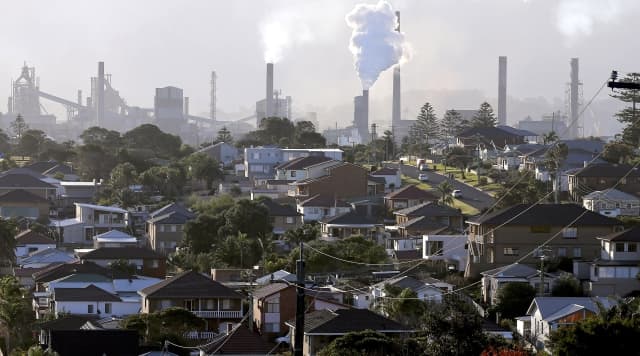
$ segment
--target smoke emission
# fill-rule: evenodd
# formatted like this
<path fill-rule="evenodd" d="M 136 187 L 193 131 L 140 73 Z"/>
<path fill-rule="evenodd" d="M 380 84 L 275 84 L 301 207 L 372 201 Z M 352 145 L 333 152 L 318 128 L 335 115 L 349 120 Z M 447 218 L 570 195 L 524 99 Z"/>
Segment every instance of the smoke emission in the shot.
<path fill-rule="evenodd" d="M 312 41 L 314 37 L 310 29 L 304 21 L 301 21 L 300 16 L 294 9 L 290 9 L 280 11 L 271 15 L 260 24 L 260 32 L 264 49 L 264 59 L 266 63 L 276 63 L 282 59 L 286 51 L 294 45 Z"/>
<path fill-rule="evenodd" d="M 637 0 L 563 0 L 558 4 L 557 11 L 557 26 L 559 31 L 564 35 L 570 39 L 574 39 L 580 36 L 586 36 L 591 35 L 594 31 L 594 27 L 600 24 L 606 24 L 618 18 L 623 14 L 640 7 Z"/>
<path fill-rule="evenodd" d="M 396 31 L 397 21 L 395 14 L 390 4 L 385 1 L 380 1 L 376 4 L 358 4 L 346 17 L 346 21 L 352 32 L 349 48 L 353 55 L 355 67 L 362 84 L 363 89 L 369 89 L 377 80 L 381 72 L 400 62 L 406 54 L 404 35 Z"/>

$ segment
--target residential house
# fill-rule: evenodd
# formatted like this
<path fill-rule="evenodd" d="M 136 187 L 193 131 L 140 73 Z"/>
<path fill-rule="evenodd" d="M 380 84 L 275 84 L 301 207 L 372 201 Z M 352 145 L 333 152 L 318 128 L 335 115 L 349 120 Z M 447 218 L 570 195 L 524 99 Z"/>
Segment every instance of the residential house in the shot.
<path fill-rule="evenodd" d="M 184 227 L 187 222 L 195 218 L 195 214 L 183 206 L 177 203 L 171 203 L 151 213 L 147 222 L 147 232 L 150 246 L 154 251 L 165 254 L 174 252 L 177 246 L 184 238 Z"/>
<path fill-rule="evenodd" d="M 367 182 L 367 195 L 370 196 L 383 195 L 385 192 L 386 181 L 384 177 L 369 174 Z"/>
<path fill-rule="evenodd" d="M 283 270 L 279 270 L 274 272 L 273 272 L 257 278 L 256 277 L 255 284 L 260 285 L 265 285 L 271 283 L 277 283 L 281 282 L 288 283 L 286 282 L 294 283 L 298 280 L 296 274 Z"/>
<path fill-rule="evenodd" d="M 372 300 L 374 304 L 385 304 L 385 299 L 388 295 L 386 288 L 391 287 L 395 288 L 399 290 L 409 289 L 414 292 L 419 299 L 428 302 L 438 303 L 442 302 L 443 293 L 453 291 L 454 286 L 448 283 L 430 277 L 425 280 L 421 280 L 408 276 L 402 276 L 389 279 L 375 285 L 370 288 Z"/>
<path fill-rule="evenodd" d="M 295 181 L 308 178 L 308 172 L 307 168 L 318 165 L 326 167 L 340 163 L 341 161 L 334 160 L 328 157 L 322 156 L 305 156 L 282 162 L 275 167 L 275 180 Z"/>
<path fill-rule="evenodd" d="M 469 258 L 465 273 L 468 276 L 478 276 L 480 272 L 518 262 L 533 265 L 538 263 L 536 251 L 543 244 L 551 250 L 550 254 L 558 257 L 581 258 L 591 259 L 600 256 L 600 242 L 595 238 L 614 232 L 621 228 L 621 224 L 618 220 L 600 215 L 575 204 L 519 204 L 468 221 L 468 244 Z"/>
<path fill-rule="evenodd" d="M 165 278 L 166 274 L 166 257 L 150 249 L 139 247 L 101 247 L 82 254 L 79 257 L 81 261 L 86 261 L 93 262 L 103 267 L 108 267 L 113 263 L 119 261 L 125 261 L 136 266 L 136 274 L 153 277 L 161 278 Z"/>
<path fill-rule="evenodd" d="M 623 297 L 633 294 L 634 295 L 640 291 L 640 281 L 638 277 L 640 273 L 640 228 L 634 227 L 620 232 L 616 232 L 599 238 L 601 245 L 601 252 L 599 257 L 590 261 L 574 261 L 574 274 L 581 280 L 585 292 L 592 296 L 606 296 L 615 295 Z"/>
<path fill-rule="evenodd" d="M 20 258 L 19 263 L 19 268 L 40 268 L 49 266 L 53 264 L 68 263 L 76 260 L 72 255 L 65 251 L 55 248 L 49 248 L 41 250 L 32 253 L 27 256 Z"/>
<path fill-rule="evenodd" d="M 413 332 L 408 328 L 394 321 L 377 314 L 372 311 L 365 309 L 338 309 L 333 311 L 329 310 L 320 310 L 305 314 L 303 355 L 308 356 L 316 355 L 319 351 L 335 339 L 348 333 L 368 330 L 372 330 L 386 335 L 392 337 L 404 337 Z M 290 329 L 292 343 L 292 347 L 295 347 L 295 333 L 300 331 L 296 330 L 295 321 L 291 320 L 285 323 Z"/>
<path fill-rule="evenodd" d="M 385 205 L 389 210 L 393 211 L 411 207 L 428 202 L 438 201 L 439 196 L 434 193 L 423 190 L 414 185 L 408 185 L 388 194 L 384 197 Z"/>
<path fill-rule="evenodd" d="M 151 313 L 173 307 L 182 307 L 207 321 L 207 330 L 217 332 L 226 332 L 231 326 L 240 322 L 244 314 L 242 303 L 242 295 L 204 275 L 194 271 L 186 271 L 149 287 L 142 289 L 139 293 L 142 297 L 142 313 Z"/>
<path fill-rule="evenodd" d="M 636 194 L 640 193 L 640 170 L 627 164 L 598 163 L 596 164 L 590 164 L 574 173 L 568 174 L 568 187 L 571 198 L 575 201 L 580 201 L 583 196 L 592 192 L 606 190 L 612 187 L 629 194 Z"/>
<path fill-rule="evenodd" d="M 458 235 L 450 235 L 428 234 L 422 236 L 423 246 L 422 248 L 423 258 L 427 260 L 442 261 L 447 264 L 447 269 L 453 271 L 462 271 L 466 269 L 468 259 L 467 242 L 467 236 L 462 234 Z"/>
<path fill-rule="evenodd" d="M 49 161 L 41 161 L 32 163 L 23 167 L 23 168 L 31 170 L 41 175 L 56 179 L 61 178 L 60 180 L 65 181 L 77 181 L 79 177 L 71 166 L 51 160 Z"/>
<path fill-rule="evenodd" d="M 37 178 L 42 176 L 30 171 L 15 169 L 4 172 L 0 175 L 0 195 L 19 189 L 28 192 L 48 201 L 54 202 L 57 196 L 57 187 L 46 180 L 47 177 Z"/>
<path fill-rule="evenodd" d="M 93 203 L 96 199 L 96 197 L 102 189 L 103 180 L 95 180 L 89 181 L 61 181 L 60 184 L 62 188 L 62 192 L 58 198 L 58 203 L 61 208 L 61 217 L 66 217 L 75 216 L 75 207 L 74 203 L 81 203 L 88 204 Z"/>
<path fill-rule="evenodd" d="M 126 233 L 118 230 L 113 230 L 97 235 L 93 236 L 94 244 L 94 248 L 109 247 L 125 247 L 129 246 L 133 247 L 137 247 L 139 242 L 137 238 Z"/>
<path fill-rule="evenodd" d="M 527 131 L 504 127 L 472 127 L 461 132 L 456 138 L 458 146 L 464 147 L 470 150 L 476 150 L 480 147 L 485 147 L 490 148 L 494 147 L 503 148 L 507 145 L 515 145 L 527 143 L 526 138 L 537 135 Z"/>
<path fill-rule="evenodd" d="M 556 330 L 561 327 L 574 324 L 598 313 L 600 305 L 606 309 L 611 308 L 614 304 L 613 300 L 606 298 L 597 297 L 593 298 L 587 297 L 536 297 L 532 302 L 527 311 L 526 316 L 517 319 L 517 332 L 526 339 L 531 341 L 537 349 L 544 350 L 549 339 L 551 332 Z"/>
<path fill-rule="evenodd" d="M 385 240 L 385 247 L 389 255 L 396 259 L 401 260 L 414 260 L 421 259 L 422 237 L 399 237 L 387 237 Z"/>
<path fill-rule="evenodd" d="M 260 202 L 267 208 L 273 228 L 272 232 L 275 237 L 284 235 L 286 231 L 295 229 L 303 225 L 302 218 L 302 214 L 296 211 L 296 209 L 290 206 L 280 204 L 269 199 L 265 199 Z"/>
<path fill-rule="evenodd" d="M 93 236 L 113 230 L 125 231 L 128 226 L 128 211 L 117 207 L 96 205 L 81 203 L 74 203 L 76 209 L 75 214 L 75 218 L 51 221 L 50 226 L 56 229 L 60 232 L 63 245 L 93 245 Z"/>
<path fill-rule="evenodd" d="M 493 305 L 497 304 L 499 300 L 498 296 L 501 288 L 508 284 L 515 283 L 529 284 L 537 290 L 535 291 L 540 291 L 541 275 L 540 271 L 532 267 L 522 264 L 516 263 L 510 265 L 482 272 L 482 294 L 484 302 Z M 544 285 L 544 294 L 538 296 L 549 296 L 553 287 L 555 281 L 558 275 L 545 272 L 543 281 Z"/>
<path fill-rule="evenodd" d="M 344 214 L 352 210 L 352 205 L 342 200 L 332 197 L 334 196 L 317 194 L 305 200 L 299 201 L 297 205 L 297 210 L 302 216 L 303 223 L 309 223 L 313 221 L 319 221 L 326 218 Z"/>
<path fill-rule="evenodd" d="M 613 217 L 622 216 L 640 216 L 640 198 L 634 195 L 615 189 L 602 190 L 594 191 L 582 197 L 583 206 L 587 209 L 601 214 L 607 216 Z"/>
<path fill-rule="evenodd" d="M 33 273 L 33 278 L 35 285 L 35 292 L 42 292 L 46 291 L 46 285 L 47 283 L 61 278 L 75 274 L 100 274 L 106 276 L 111 276 L 112 272 L 107 268 L 98 265 L 93 262 L 73 260 L 75 261 L 68 263 L 61 263 L 48 266 L 38 271 Z"/>
<path fill-rule="evenodd" d="M 21 189 L 16 189 L 3 193 L 0 197 L 0 216 L 5 219 L 22 217 L 32 219 L 30 220 L 48 219 L 52 211 L 53 207 L 52 201 L 46 199 L 29 191 Z"/>
<path fill-rule="evenodd" d="M 343 151 L 338 149 L 283 149 L 278 147 L 268 146 L 263 147 L 255 147 L 245 148 L 244 153 L 244 159 L 245 177 L 252 179 L 256 178 L 275 177 L 275 167 L 281 163 L 289 161 L 297 158 L 309 156 L 322 156 L 341 161 Z"/>
<path fill-rule="evenodd" d="M 327 167 L 323 167 L 316 172 L 309 172 L 309 178 L 300 180 L 290 183 L 289 197 L 290 196 L 300 200 L 304 200 L 319 194 L 327 196 L 331 196 L 337 199 L 364 197 L 368 196 L 368 180 L 369 182 L 368 170 L 361 166 L 345 162 Z"/>
<path fill-rule="evenodd" d="M 63 314 L 74 314 L 104 316 L 124 316 L 137 314 L 140 308 L 140 302 L 132 302 L 117 296 L 93 285 L 82 288 L 58 288 L 53 290 L 50 301 L 52 310 L 50 311 L 56 318 Z"/>
<path fill-rule="evenodd" d="M 40 233 L 33 231 L 29 229 L 21 232 L 15 238 L 16 242 L 15 255 L 18 261 L 22 258 L 39 251 L 51 248 L 56 248 L 56 242 L 48 237 Z"/>
<path fill-rule="evenodd" d="M 252 293 L 253 299 L 253 322 L 258 332 L 267 339 L 271 339 L 277 336 L 284 335 L 288 330 L 285 323 L 296 316 L 296 296 L 297 298 L 296 286 L 282 281 L 267 284 L 256 290 Z M 305 311 L 308 312 L 318 310 L 333 310 L 349 308 L 349 306 L 342 303 L 341 299 L 336 300 L 334 297 L 335 292 L 319 290 L 320 291 L 308 290 L 305 293 Z"/>
<path fill-rule="evenodd" d="M 321 239 L 329 241 L 333 241 L 359 235 L 371 240 L 378 242 L 382 242 L 384 229 L 384 225 L 367 216 L 360 214 L 354 211 L 333 217 L 326 218 L 320 222 L 321 228 Z"/>
<path fill-rule="evenodd" d="M 497 153 L 496 162 L 495 167 L 500 170 L 515 170 L 519 169 L 522 162 L 521 157 L 542 149 L 547 146 L 535 143 L 524 143 L 526 144 L 512 145 L 506 145 L 503 151 Z"/>
<path fill-rule="evenodd" d="M 200 149 L 195 153 L 203 153 L 220 163 L 225 167 L 231 167 L 234 161 L 240 158 L 240 154 L 237 148 L 233 145 L 228 143 L 223 142 L 219 142 L 214 144 Z"/>
<path fill-rule="evenodd" d="M 292 160 L 296 158 L 310 156 L 324 156 L 330 158 L 334 160 L 342 161 L 344 152 L 340 149 L 334 148 L 317 148 L 313 149 L 299 148 L 286 148 L 281 150 L 283 159 L 283 161 L 288 161 Z"/>
<path fill-rule="evenodd" d="M 399 234 L 403 237 L 437 233 L 443 230 L 448 230 L 454 232 L 461 232 L 464 230 L 463 221 L 463 216 L 460 210 L 441 204 L 436 201 L 430 201 L 424 203 L 398 210 L 393 213 L 395 216 Z"/>
<path fill-rule="evenodd" d="M 384 178 L 385 182 L 385 189 L 393 190 L 397 188 L 400 188 L 402 184 L 401 179 L 401 173 L 399 169 L 395 168 L 384 167 L 370 173 L 372 176 L 377 177 Z"/>

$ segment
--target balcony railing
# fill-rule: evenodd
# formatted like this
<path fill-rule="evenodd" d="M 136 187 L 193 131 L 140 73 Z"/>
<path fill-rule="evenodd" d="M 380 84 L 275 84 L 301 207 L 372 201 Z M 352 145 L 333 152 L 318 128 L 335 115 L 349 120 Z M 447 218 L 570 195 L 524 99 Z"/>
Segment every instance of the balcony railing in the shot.
<path fill-rule="evenodd" d="M 192 313 L 201 318 L 211 319 L 216 318 L 240 318 L 243 316 L 242 315 L 241 311 L 202 311 L 192 310 Z"/>
<path fill-rule="evenodd" d="M 192 332 L 187 332 L 183 335 L 186 339 L 195 340 L 205 340 L 212 339 L 217 335 L 215 332 L 207 331 L 197 332 L 199 331 L 190 331 Z"/>

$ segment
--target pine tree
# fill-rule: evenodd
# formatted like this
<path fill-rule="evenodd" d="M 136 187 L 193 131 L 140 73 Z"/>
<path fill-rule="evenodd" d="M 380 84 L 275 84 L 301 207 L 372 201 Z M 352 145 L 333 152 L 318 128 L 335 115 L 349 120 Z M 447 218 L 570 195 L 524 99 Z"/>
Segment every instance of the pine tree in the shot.
<path fill-rule="evenodd" d="M 640 144 L 640 90 L 634 89 L 619 89 L 618 94 L 612 94 L 611 96 L 625 103 L 631 103 L 631 106 L 626 107 L 614 115 L 618 118 L 618 121 L 626 125 L 622 132 L 622 138 L 623 142 L 636 147 Z M 625 78 L 620 80 L 622 82 L 627 82 L 640 83 L 640 73 L 629 73 Z"/>
<path fill-rule="evenodd" d="M 218 132 L 218 135 L 216 139 L 217 142 L 224 142 L 230 144 L 233 142 L 233 138 L 230 131 L 225 127 L 227 126 L 223 126 Z"/>
<path fill-rule="evenodd" d="M 497 120 L 494 114 L 493 110 L 491 106 L 488 102 L 483 102 L 480 107 L 477 113 L 475 114 L 471 123 L 473 127 L 495 127 L 497 124 Z"/>
<path fill-rule="evenodd" d="M 447 110 L 443 117 L 440 121 L 440 130 L 443 137 L 447 141 L 451 138 L 456 136 L 459 132 L 460 126 L 463 122 L 462 115 L 455 110 L 451 109 L 452 110 Z"/>
<path fill-rule="evenodd" d="M 430 140 L 432 141 L 440 137 L 438 122 L 433 106 L 427 102 L 421 107 L 420 112 L 417 117 L 416 122 L 412 130 L 415 130 L 414 137 L 420 138 L 420 142 L 423 142 L 428 145 Z"/>

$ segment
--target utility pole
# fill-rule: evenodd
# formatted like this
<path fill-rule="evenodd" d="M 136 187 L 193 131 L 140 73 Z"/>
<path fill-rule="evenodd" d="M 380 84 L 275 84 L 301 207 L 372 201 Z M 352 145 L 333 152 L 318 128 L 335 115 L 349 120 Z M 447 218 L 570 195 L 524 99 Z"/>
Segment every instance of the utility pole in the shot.
<path fill-rule="evenodd" d="M 303 245 L 304 242 L 300 241 L 299 246 L 299 258 L 297 262 L 297 288 L 295 332 L 294 345 L 294 356 L 303 356 L 304 325 L 305 303 L 305 296 L 304 283 L 305 279 L 304 274 Z"/>
<path fill-rule="evenodd" d="M 545 272 L 544 271 L 544 262 L 547 257 L 546 254 L 547 252 L 551 252 L 550 248 L 549 248 L 545 246 L 539 249 L 540 256 L 539 257 L 541 262 L 540 263 L 540 277 L 539 294 L 541 297 L 545 295 L 544 276 Z"/>

